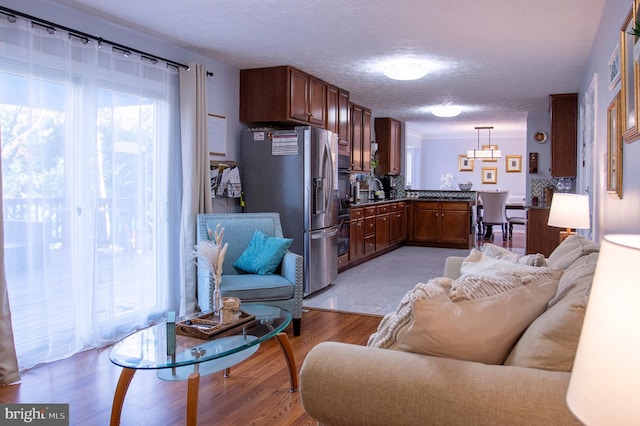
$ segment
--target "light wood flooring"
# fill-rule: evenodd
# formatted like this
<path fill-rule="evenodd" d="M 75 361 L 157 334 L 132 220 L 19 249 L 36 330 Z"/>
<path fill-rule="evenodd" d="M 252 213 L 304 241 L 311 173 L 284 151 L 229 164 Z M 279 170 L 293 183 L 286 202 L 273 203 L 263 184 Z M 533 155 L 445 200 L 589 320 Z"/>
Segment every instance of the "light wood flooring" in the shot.
<path fill-rule="evenodd" d="M 198 425 L 316 425 L 315 421 L 306 414 L 301 404 L 299 392 L 290 393 L 286 362 L 276 341 L 272 339 L 262 344 L 257 353 L 244 362 L 232 368 L 230 377 L 224 378 L 221 372 L 201 377 L 199 390 Z M 100 350 L 90 350 L 75 355 L 71 358 L 23 371 L 21 384 L 0 387 L 0 402 L 43 403 L 70 403 L 70 425 L 108 425 L 114 392 L 121 369 L 109 361 L 110 346 Z M 126 396 L 122 413 L 122 425 L 143 426 L 184 425 L 185 419 L 187 383 L 162 381 L 151 371 L 139 371 L 134 377 Z M 330 312 L 312 309 L 304 313 L 301 336 L 293 337 L 290 325 L 286 331 L 289 336 L 298 372 L 307 354 L 316 344 L 325 341 L 338 341 L 363 345 L 376 329 L 381 318 L 377 316 Z"/>

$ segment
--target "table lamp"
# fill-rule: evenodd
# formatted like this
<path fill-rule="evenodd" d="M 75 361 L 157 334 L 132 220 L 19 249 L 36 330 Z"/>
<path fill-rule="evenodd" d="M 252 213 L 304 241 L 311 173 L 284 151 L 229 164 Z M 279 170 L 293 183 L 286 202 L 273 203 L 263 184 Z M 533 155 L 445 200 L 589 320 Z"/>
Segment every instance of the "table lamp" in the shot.
<path fill-rule="evenodd" d="M 564 241 L 569 235 L 573 234 L 572 229 L 590 229 L 590 223 L 589 199 L 588 195 L 565 193 L 555 193 L 552 198 L 550 212 L 548 220 L 548 226 L 567 228 L 560 233 L 560 242 Z"/>
<path fill-rule="evenodd" d="M 637 266 L 640 262 L 640 235 L 605 235 L 600 250 L 584 321 L 566 397 L 569 409 L 579 420 L 588 425 L 640 425 L 640 340 L 637 335 L 640 322 L 640 283 L 637 275 Z"/>

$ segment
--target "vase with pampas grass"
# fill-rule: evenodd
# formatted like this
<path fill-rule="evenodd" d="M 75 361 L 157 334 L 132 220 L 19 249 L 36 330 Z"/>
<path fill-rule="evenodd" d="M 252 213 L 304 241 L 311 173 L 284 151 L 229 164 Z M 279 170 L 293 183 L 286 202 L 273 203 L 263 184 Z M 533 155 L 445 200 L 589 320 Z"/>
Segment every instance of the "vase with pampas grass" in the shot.
<path fill-rule="evenodd" d="M 214 312 L 220 312 L 222 308 L 222 304 L 220 291 L 220 287 L 224 258 L 229 243 L 222 244 L 224 229 L 218 224 L 213 232 L 209 228 L 207 230 L 210 240 L 205 240 L 200 242 L 192 253 L 192 257 L 201 259 L 205 264 L 209 270 L 211 278 L 214 284 L 212 294 L 213 306 L 211 307 Z"/>

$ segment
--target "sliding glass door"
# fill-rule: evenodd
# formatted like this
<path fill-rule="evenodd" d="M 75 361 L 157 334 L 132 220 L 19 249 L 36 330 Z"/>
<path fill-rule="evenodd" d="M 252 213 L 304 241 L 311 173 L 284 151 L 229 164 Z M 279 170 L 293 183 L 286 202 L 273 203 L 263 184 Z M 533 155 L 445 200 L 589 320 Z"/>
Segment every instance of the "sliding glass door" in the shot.
<path fill-rule="evenodd" d="M 172 173 L 180 159 L 170 153 L 179 143 L 177 100 L 178 71 L 143 60 L 130 58 L 110 48 L 94 46 L 67 36 L 52 34 L 44 29 L 18 23 L 1 24 L 11 37 L 3 40 L 0 62 L 0 130 L 2 138 L 2 198 L 4 213 L 6 271 L 16 348 L 21 369 L 68 356 L 82 349 L 103 345 L 159 317 L 170 308 L 177 310 L 177 300 L 171 298 L 169 278 L 178 263 L 169 254 L 172 222 L 169 217 L 172 188 L 181 184 Z"/>

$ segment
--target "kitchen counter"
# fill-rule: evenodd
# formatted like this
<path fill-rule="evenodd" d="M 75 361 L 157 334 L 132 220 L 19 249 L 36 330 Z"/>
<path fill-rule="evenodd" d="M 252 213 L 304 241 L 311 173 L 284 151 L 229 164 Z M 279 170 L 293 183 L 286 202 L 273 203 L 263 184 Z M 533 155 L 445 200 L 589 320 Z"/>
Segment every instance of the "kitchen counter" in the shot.
<path fill-rule="evenodd" d="M 387 198 L 388 199 L 378 200 L 362 201 L 358 203 L 352 204 L 351 203 L 349 207 L 363 207 L 372 205 L 376 205 L 384 203 L 389 203 L 405 201 L 410 201 L 410 199 L 408 198 L 397 198 L 393 199 Z"/>

